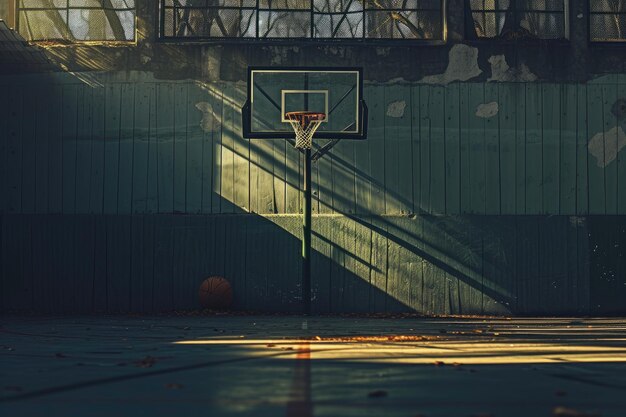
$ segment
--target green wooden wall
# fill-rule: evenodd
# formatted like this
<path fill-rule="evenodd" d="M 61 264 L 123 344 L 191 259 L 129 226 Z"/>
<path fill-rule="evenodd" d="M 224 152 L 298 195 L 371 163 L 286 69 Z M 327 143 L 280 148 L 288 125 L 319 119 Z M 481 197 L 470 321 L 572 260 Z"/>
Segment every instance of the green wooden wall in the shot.
<path fill-rule="evenodd" d="M 594 220 L 597 216 L 626 214 L 626 174 L 620 115 L 615 115 L 614 103 L 626 93 L 622 75 L 583 84 L 520 83 L 456 83 L 445 86 L 399 83 L 366 85 L 365 94 L 370 110 L 369 140 L 341 143 L 314 166 L 315 278 L 316 311 L 416 311 L 434 314 L 551 314 L 588 313 L 614 292 L 618 285 L 596 286 L 594 249 L 590 247 L 590 227 L 599 235 L 612 224 Z M 144 73 L 66 74 L 6 77 L 0 80 L 0 210 L 2 217 L 2 309 L 61 311 L 155 311 L 196 307 L 195 292 L 203 277 L 218 272 L 234 282 L 238 308 L 294 311 L 298 310 L 300 181 L 302 168 L 297 151 L 284 141 L 243 140 L 239 109 L 244 99 L 244 83 L 175 82 L 156 80 Z M 498 113 L 488 118 L 476 116 L 480 104 L 497 103 Z"/>

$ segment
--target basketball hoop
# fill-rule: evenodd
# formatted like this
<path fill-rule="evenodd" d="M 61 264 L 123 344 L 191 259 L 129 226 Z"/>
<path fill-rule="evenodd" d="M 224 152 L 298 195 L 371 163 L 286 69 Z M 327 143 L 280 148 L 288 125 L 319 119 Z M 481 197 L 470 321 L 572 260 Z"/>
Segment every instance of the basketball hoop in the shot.
<path fill-rule="evenodd" d="M 346 139 L 366 139 L 367 133 L 368 112 L 363 93 L 363 69 L 359 67 L 272 67 L 248 67 L 247 99 L 241 110 L 243 138 L 252 139 L 285 139 L 291 142 L 295 135 L 295 146 L 303 155 L 296 155 L 296 162 L 303 162 L 302 179 L 302 262 L 301 291 L 303 312 L 309 316 L 311 312 L 311 263 L 312 241 L 312 163 L 330 150 L 338 141 Z M 314 138 L 328 141 L 313 152 L 312 142 Z M 325 123 L 324 127 L 320 128 L 321 123 Z"/>
<path fill-rule="evenodd" d="M 298 111 L 294 112 L 285 113 L 285 118 L 293 127 L 295 134 L 295 148 L 300 149 L 312 149 L 312 140 L 313 136 L 320 125 L 320 124 L 326 120 L 326 114 L 324 113 L 304 111 Z"/>

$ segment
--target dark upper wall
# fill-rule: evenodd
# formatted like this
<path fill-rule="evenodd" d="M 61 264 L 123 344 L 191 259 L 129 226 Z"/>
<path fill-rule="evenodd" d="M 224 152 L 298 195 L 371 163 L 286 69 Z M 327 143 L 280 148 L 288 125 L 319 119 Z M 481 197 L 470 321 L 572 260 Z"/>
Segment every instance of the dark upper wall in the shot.
<path fill-rule="evenodd" d="M 488 79 L 491 75 L 489 58 L 504 54 L 511 69 L 524 64 L 541 80 L 575 82 L 586 81 L 599 74 L 626 72 L 626 44 L 589 44 L 587 22 L 588 0 L 570 0 L 570 39 L 566 41 L 548 41 L 523 39 L 513 40 L 466 40 L 463 0 L 448 0 L 448 41 L 443 44 L 407 43 L 388 44 L 371 43 L 354 45 L 341 42 L 305 42 L 299 41 L 269 42 L 166 42 L 158 40 L 158 0 L 137 0 L 137 42 L 126 45 L 46 45 L 47 52 L 64 70 L 81 71 L 121 71 L 136 70 L 153 72 L 157 78 L 166 79 L 199 78 L 213 80 L 244 80 L 247 65 L 364 65 L 367 79 L 383 81 L 401 78 L 410 81 L 420 81 L 424 76 L 443 73 L 448 65 L 448 56 L 451 46 L 458 43 L 464 43 L 478 50 L 478 63 L 483 72 L 475 81 Z"/>

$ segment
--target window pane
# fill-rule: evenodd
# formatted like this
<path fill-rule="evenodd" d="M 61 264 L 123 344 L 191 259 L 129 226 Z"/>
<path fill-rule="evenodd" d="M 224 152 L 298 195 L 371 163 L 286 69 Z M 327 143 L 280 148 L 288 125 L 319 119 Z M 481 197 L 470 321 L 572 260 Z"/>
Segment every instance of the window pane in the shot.
<path fill-rule="evenodd" d="M 516 9 L 520 11 L 551 11 L 560 12 L 564 11 L 564 0 L 516 0 Z"/>
<path fill-rule="evenodd" d="M 471 10 L 475 12 L 482 11 L 505 11 L 509 9 L 510 5 L 510 0 L 470 0 L 470 6 Z"/>
<path fill-rule="evenodd" d="M 359 0 L 313 0 L 313 5 L 315 13 L 341 13 L 349 11 L 353 12 L 362 11 L 363 9 L 362 2 Z"/>
<path fill-rule="evenodd" d="M 311 36 L 311 16 L 310 12 L 268 11 L 259 11 L 259 37 L 264 38 L 305 38 Z"/>
<path fill-rule="evenodd" d="M 256 35 L 256 13 L 254 9 L 234 8 L 227 8 L 223 9 L 215 8 L 202 9 L 194 8 L 176 9 L 173 24 L 165 27 L 166 32 L 169 36 L 182 37 L 248 37 Z M 173 14 L 172 10 L 166 10 L 166 18 L 168 13 Z"/>
<path fill-rule="evenodd" d="M 314 37 L 319 38 L 363 38 L 363 6 L 361 2 L 356 0 L 314 0 L 313 7 L 314 5 L 315 18 Z"/>
<path fill-rule="evenodd" d="M 412 10 L 440 10 L 441 6 L 439 1 L 411 0 L 363 0 L 366 9 L 370 10 L 381 9 Z"/>
<path fill-rule="evenodd" d="M 162 24 L 162 37 L 242 37 L 273 38 L 360 39 L 364 38 L 413 39 L 443 39 L 442 0 L 257 0 L 236 0 L 161 0 L 165 20 Z M 228 9 L 246 9 L 251 11 L 243 13 L 225 12 L 222 17 L 222 11 Z M 216 12 L 211 10 L 220 10 L 216 19 Z M 236 19 L 245 19 L 239 23 Z"/>
<path fill-rule="evenodd" d="M 315 31 L 314 36 L 317 38 L 363 38 L 363 15 L 360 11 L 356 13 L 330 14 L 326 15 L 315 15 Z"/>
<path fill-rule="evenodd" d="M 590 0 L 590 39 L 593 41 L 626 41 L 626 2 L 613 0 Z"/>
<path fill-rule="evenodd" d="M 31 40 L 45 40 L 52 39 L 56 40 L 65 39 L 71 40 L 73 37 L 66 25 L 64 20 L 55 11 L 55 14 L 42 11 L 29 11 L 29 13 L 19 13 L 19 33 L 25 38 Z M 53 17 L 60 20 L 60 24 L 55 24 Z"/>
<path fill-rule="evenodd" d="M 18 3 L 18 7 L 31 8 L 49 8 L 49 4 L 44 3 L 40 0 L 20 0 Z M 53 7 L 58 8 L 63 8 L 67 6 L 67 0 L 52 0 Z"/>
<path fill-rule="evenodd" d="M 310 0 L 259 0 L 259 9 L 270 9 L 274 10 L 278 9 L 289 10 L 299 10 L 297 9 L 305 10 L 309 10 L 311 6 Z"/>
<path fill-rule="evenodd" d="M 496 12 L 483 12 L 481 13 L 472 13 L 476 35 L 479 37 L 487 37 L 487 38 L 500 36 L 502 32 L 507 17 L 506 13 Z"/>
<path fill-rule="evenodd" d="M 557 13 L 536 13 L 528 12 L 521 15 L 522 17 L 520 23 L 521 28 L 527 30 L 532 36 L 543 39 L 556 39 L 563 38 L 565 33 L 564 22 L 564 15 Z"/>
<path fill-rule="evenodd" d="M 606 12 L 611 13 L 626 12 L 626 2 L 622 1 L 612 0 L 589 0 L 590 10 L 592 12 Z"/>
<path fill-rule="evenodd" d="M 54 0 L 50 3 L 46 4 L 38 0 L 21 0 L 18 4 L 18 30 L 26 39 L 34 41 L 45 40 L 92 41 L 129 41 L 135 39 L 135 0 L 111 0 L 111 7 L 103 8 L 101 0 Z M 28 10 L 32 8 L 41 10 Z"/>
<path fill-rule="evenodd" d="M 477 37 L 496 37 L 512 34 L 522 37 L 528 36 L 543 39 L 561 39 L 566 37 L 565 0 L 470 0 L 470 5 L 474 22 L 474 32 Z"/>
<path fill-rule="evenodd" d="M 436 17 L 440 12 L 408 11 L 368 11 L 366 14 L 365 23 L 366 37 L 371 38 L 398 39 L 439 39 L 442 32 L 440 21 Z"/>
<path fill-rule="evenodd" d="M 256 11 L 251 9 L 225 9 L 221 10 L 213 9 L 212 15 L 206 20 L 209 24 L 209 29 L 206 33 L 212 37 L 252 37 L 256 36 Z"/>
<path fill-rule="evenodd" d="M 592 41 L 622 41 L 626 40 L 626 14 L 592 14 L 590 17 L 590 36 Z"/>

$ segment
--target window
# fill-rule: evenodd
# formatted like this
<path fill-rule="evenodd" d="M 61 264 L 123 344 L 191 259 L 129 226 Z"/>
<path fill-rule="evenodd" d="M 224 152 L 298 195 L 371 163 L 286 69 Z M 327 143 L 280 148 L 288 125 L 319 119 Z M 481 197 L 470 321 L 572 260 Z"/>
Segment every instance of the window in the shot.
<path fill-rule="evenodd" d="M 442 0 L 161 0 L 161 37 L 182 39 L 215 38 L 294 39 L 401 39 L 444 40 L 444 5 Z"/>
<path fill-rule="evenodd" d="M 590 0 L 590 39 L 593 41 L 626 41 L 626 1 L 622 0 Z"/>
<path fill-rule="evenodd" d="M 494 38 L 498 37 L 513 38 L 563 39 L 568 37 L 567 0 L 469 0 L 470 7 L 474 25 L 474 36 L 481 38 Z"/>
<path fill-rule="evenodd" d="M 135 39 L 135 0 L 17 0 L 17 27 L 20 34 L 26 39 L 31 41 L 60 40 L 72 42 L 91 41 L 131 41 Z"/>

